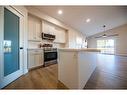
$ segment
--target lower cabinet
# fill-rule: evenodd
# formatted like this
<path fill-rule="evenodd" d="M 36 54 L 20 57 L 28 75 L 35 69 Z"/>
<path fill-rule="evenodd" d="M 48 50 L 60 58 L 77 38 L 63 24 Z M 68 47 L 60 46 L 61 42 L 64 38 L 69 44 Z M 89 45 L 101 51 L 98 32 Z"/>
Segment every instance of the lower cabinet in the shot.
<path fill-rule="evenodd" d="M 28 50 L 28 69 L 34 68 L 39 66 L 43 65 L 43 50 L 36 50 L 32 49 L 34 50 Z"/>

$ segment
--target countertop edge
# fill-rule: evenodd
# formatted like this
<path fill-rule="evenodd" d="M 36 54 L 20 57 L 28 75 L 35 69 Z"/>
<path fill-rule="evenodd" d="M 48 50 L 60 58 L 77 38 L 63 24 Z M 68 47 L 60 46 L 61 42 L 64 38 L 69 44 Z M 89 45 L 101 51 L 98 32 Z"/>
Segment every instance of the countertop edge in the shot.
<path fill-rule="evenodd" d="M 67 49 L 63 48 L 60 48 L 57 50 L 62 51 L 75 52 L 81 52 L 79 51 L 90 52 L 101 52 L 101 50 L 99 49 L 91 49 L 93 48 L 85 49 L 77 49 L 65 48 Z"/>

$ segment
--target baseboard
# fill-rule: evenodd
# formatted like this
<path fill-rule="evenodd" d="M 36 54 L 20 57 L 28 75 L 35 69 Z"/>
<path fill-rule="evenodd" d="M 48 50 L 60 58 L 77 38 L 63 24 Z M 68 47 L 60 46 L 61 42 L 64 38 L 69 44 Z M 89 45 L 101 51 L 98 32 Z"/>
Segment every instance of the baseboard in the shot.
<path fill-rule="evenodd" d="M 27 71 L 31 71 L 36 69 L 41 68 L 44 66 L 42 65 L 38 66 L 28 69 L 30 70 Z"/>
<path fill-rule="evenodd" d="M 101 53 L 99 54 L 111 55 L 120 56 L 127 57 L 127 54 L 111 54 L 105 53 Z"/>

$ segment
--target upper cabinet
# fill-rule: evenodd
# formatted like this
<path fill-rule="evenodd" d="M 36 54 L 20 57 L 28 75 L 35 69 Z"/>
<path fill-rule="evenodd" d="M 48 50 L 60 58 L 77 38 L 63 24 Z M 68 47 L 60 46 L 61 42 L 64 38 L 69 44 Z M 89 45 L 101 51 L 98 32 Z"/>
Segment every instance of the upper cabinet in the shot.
<path fill-rule="evenodd" d="M 59 43 L 66 43 L 66 31 L 58 27 L 55 27 L 55 31 L 56 39 L 55 38 L 54 42 Z"/>
<path fill-rule="evenodd" d="M 33 16 L 29 15 L 28 18 L 28 40 L 33 41 L 41 41 L 41 23 L 40 19 L 37 18 Z"/>
<path fill-rule="evenodd" d="M 50 23 L 43 21 L 42 22 L 42 31 L 45 33 L 51 34 L 56 36 L 55 40 L 52 42 L 59 43 L 66 43 L 66 31 L 63 29 Z"/>
<path fill-rule="evenodd" d="M 55 35 L 54 33 L 55 29 L 55 27 L 51 24 L 47 22 L 43 21 L 42 22 L 42 32 L 45 33 Z"/>

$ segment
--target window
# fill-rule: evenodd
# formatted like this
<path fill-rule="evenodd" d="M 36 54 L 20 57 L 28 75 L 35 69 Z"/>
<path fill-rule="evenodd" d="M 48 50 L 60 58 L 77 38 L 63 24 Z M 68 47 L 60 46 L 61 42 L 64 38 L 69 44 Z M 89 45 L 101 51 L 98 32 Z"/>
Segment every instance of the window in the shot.
<path fill-rule="evenodd" d="M 76 41 L 78 45 L 79 43 L 79 45 L 82 44 L 82 38 L 81 37 L 77 37 Z"/>
<path fill-rule="evenodd" d="M 80 37 L 78 37 L 76 38 L 77 48 L 81 48 L 82 46 L 82 38 Z"/>
<path fill-rule="evenodd" d="M 108 39 L 104 40 L 97 40 L 97 48 L 100 49 L 101 49 L 101 53 L 103 53 L 114 54 L 114 40 L 112 39 Z"/>

